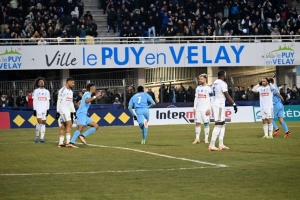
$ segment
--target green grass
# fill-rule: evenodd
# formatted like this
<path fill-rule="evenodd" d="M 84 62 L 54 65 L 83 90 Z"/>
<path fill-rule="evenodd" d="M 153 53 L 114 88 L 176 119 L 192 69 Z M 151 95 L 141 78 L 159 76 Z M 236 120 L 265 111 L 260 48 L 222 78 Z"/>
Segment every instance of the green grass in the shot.
<path fill-rule="evenodd" d="M 22 129 L 0 130 L 0 199 L 91 199 L 223 199 L 281 199 L 300 199 L 300 174 L 299 170 L 300 162 L 299 130 L 300 123 L 288 123 L 292 134 L 288 139 L 283 139 L 283 130 L 277 137 L 272 140 L 261 139 L 262 133 L 262 125 L 258 123 L 227 124 L 226 129 L 225 144 L 231 148 L 227 151 L 209 152 L 206 144 L 192 145 L 194 138 L 194 125 L 150 126 L 146 145 L 140 145 L 141 135 L 138 127 L 100 127 L 98 131 L 87 138 L 87 142 L 99 146 L 84 146 L 79 144 L 80 149 L 58 148 L 57 143 L 59 129 L 47 129 L 46 138 L 49 142 L 35 144 L 33 141 L 35 133 L 35 129 Z M 224 168 L 206 164 L 164 157 L 133 151 L 134 149 L 170 156 L 218 164 L 223 164 L 229 166 Z M 130 148 L 127 150 L 107 147 L 121 147 Z M 203 141 L 203 131 L 201 137 Z"/>

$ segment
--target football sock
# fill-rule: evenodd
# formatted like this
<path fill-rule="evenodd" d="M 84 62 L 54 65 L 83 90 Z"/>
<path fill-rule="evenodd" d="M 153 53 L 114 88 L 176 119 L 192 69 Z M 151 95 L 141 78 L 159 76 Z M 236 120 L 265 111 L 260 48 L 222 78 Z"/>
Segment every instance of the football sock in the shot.
<path fill-rule="evenodd" d="M 209 147 L 215 147 L 215 143 L 216 139 L 219 135 L 221 130 L 221 125 L 215 125 L 215 126 L 212 132 L 212 135 Z"/>
<path fill-rule="evenodd" d="M 284 122 L 281 123 L 281 124 L 286 133 L 289 131 L 289 130 L 286 123 Z"/>
<path fill-rule="evenodd" d="M 202 126 L 196 126 L 195 129 L 196 134 L 196 138 L 198 141 L 200 137 L 201 127 Z"/>
<path fill-rule="evenodd" d="M 36 137 L 39 137 L 40 128 L 40 124 L 38 122 L 36 125 Z"/>
<path fill-rule="evenodd" d="M 145 127 L 143 128 L 144 140 L 146 140 L 148 131 L 148 128 Z"/>
<path fill-rule="evenodd" d="M 95 132 L 97 130 L 93 127 L 89 128 L 83 135 L 85 137 L 86 137 L 91 134 Z"/>
<path fill-rule="evenodd" d="M 142 130 L 142 138 L 144 141 L 145 137 L 144 130 L 144 125 L 145 124 L 141 123 L 139 125 Z"/>
<path fill-rule="evenodd" d="M 45 131 L 46 127 L 45 129 L 45 124 L 41 124 L 40 130 L 41 134 L 41 135 L 40 139 L 44 139 L 45 133 Z"/>
<path fill-rule="evenodd" d="M 67 144 L 70 143 L 71 135 L 72 134 L 68 133 L 66 135 L 66 142 Z"/>
<path fill-rule="evenodd" d="M 78 130 L 77 129 L 74 133 L 70 142 L 74 144 L 76 140 L 80 134 L 80 131 Z"/>
<path fill-rule="evenodd" d="M 225 127 L 226 125 L 225 124 L 221 126 L 221 128 L 219 138 L 219 146 L 224 146 L 223 139 L 224 141 L 225 131 Z"/>
<path fill-rule="evenodd" d="M 209 134 L 210 129 L 209 124 L 204 124 L 204 130 L 205 136 L 205 140 L 208 140 Z"/>
<path fill-rule="evenodd" d="M 268 136 L 268 124 L 263 124 L 263 126 L 264 136 Z"/>
<path fill-rule="evenodd" d="M 62 135 L 60 135 L 59 140 L 59 144 L 63 144 L 64 140 L 64 136 Z"/>
<path fill-rule="evenodd" d="M 273 127 L 276 131 L 278 128 L 278 127 L 275 122 L 276 121 L 272 120 Z"/>
<path fill-rule="evenodd" d="M 273 124 L 268 124 L 269 136 L 272 136 L 273 134 Z"/>

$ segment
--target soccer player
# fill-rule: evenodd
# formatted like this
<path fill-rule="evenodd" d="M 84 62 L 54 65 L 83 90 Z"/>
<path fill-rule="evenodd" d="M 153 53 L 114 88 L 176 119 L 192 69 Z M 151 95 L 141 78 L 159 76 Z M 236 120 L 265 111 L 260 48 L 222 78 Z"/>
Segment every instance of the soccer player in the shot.
<path fill-rule="evenodd" d="M 35 83 L 34 83 L 37 88 L 34 90 L 32 98 L 33 98 L 33 105 L 34 113 L 33 115 L 37 117 L 36 131 L 35 143 L 39 143 L 39 134 L 40 136 L 40 142 L 44 143 L 45 142 L 44 138 L 46 130 L 45 123 L 46 125 L 46 120 L 49 113 L 50 99 L 50 94 L 48 90 L 44 88 L 46 80 L 42 77 L 38 77 L 35 81 Z"/>
<path fill-rule="evenodd" d="M 149 108 L 150 108 L 155 105 L 155 103 L 149 94 L 145 92 L 143 86 L 139 86 L 137 89 L 138 93 L 135 94 L 130 100 L 128 108 L 131 113 L 137 121 L 139 125 L 142 130 L 142 139 L 141 144 L 145 144 L 148 131 L 149 112 Z M 134 106 L 135 112 L 136 113 L 135 115 L 132 109 L 133 109 Z M 147 104 L 150 103 L 150 105 Z"/>
<path fill-rule="evenodd" d="M 273 93 L 275 89 L 273 84 L 269 82 L 268 78 L 263 78 L 262 81 L 253 88 L 253 92 L 259 92 L 260 96 L 260 104 L 261 114 L 263 125 L 264 134 L 263 138 L 266 139 L 272 139 L 273 137 L 273 126 L 272 122 L 273 116 Z"/>
<path fill-rule="evenodd" d="M 212 151 L 223 150 L 227 150 L 230 148 L 226 146 L 225 146 L 223 142 L 225 133 L 225 103 L 226 99 L 233 105 L 235 114 L 238 110 L 236 105 L 230 96 L 228 92 L 228 90 L 226 82 L 224 81 L 226 77 L 226 72 L 222 70 L 221 69 L 218 73 L 218 78 L 213 84 L 213 91 L 214 95 L 213 100 L 213 111 L 215 123 L 215 126 L 213 130 L 211 140 L 209 145 L 208 150 Z M 217 149 L 215 146 L 215 142 L 217 138 L 218 136 L 219 138 L 219 145 Z"/>
<path fill-rule="evenodd" d="M 193 110 L 195 118 L 196 125 L 195 130 L 196 134 L 196 138 L 193 144 L 197 144 L 200 143 L 201 124 L 205 124 L 204 125 L 205 143 L 208 144 L 209 131 L 209 127 L 211 108 L 211 103 L 213 95 L 211 88 L 207 84 L 207 76 L 206 74 L 203 74 L 199 75 L 199 81 L 200 85 L 196 88 L 196 90 L 194 102 L 194 110 Z"/>
<path fill-rule="evenodd" d="M 87 90 L 82 97 L 79 108 L 76 113 L 77 119 L 77 129 L 73 135 L 71 140 L 69 144 L 65 147 L 77 148 L 79 147 L 74 144 L 78 137 L 85 146 L 87 144 L 85 138 L 96 131 L 99 127 L 98 124 L 93 121 L 87 115 L 88 110 L 91 103 L 94 100 L 102 94 L 99 91 L 95 96 L 91 97 L 91 94 L 95 93 L 96 89 L 95 85 L 93 83 L 89 83 L 87 86 Z M 80 134 L 86 126 L 90 126 L 92 128 L 90 128 L 85 132 L 82 135 Z"/>
<path fill-rule="evenodd" d="M 270 83 L 272 83 L 273 84 L 275 89 L 273 93 L 273 102 L 274 112 L 274 116 L 277 117 L 279 122 L 285 131 L 285 133 L 284 138 L 288 138 L 290 136 L 290 132 L 287 125 L 284 120 L 284 106 L 282 102 L 284 102 L 284 100 L 282 96 L 280 95 L 278 86 L 276 84 L 276 79 L 275 77 L 269 79 Z M 275 137 L 279 134 L 280 130 L 273 119 L 272 118 L 272 123 L 275 130 L 273 137 Z"/>
<path fill-rule="evenodd" d="M 73 91 L 71 90 L 74 85 L 74 80 L 72 77 L 68 77 L 66 81 L 66 85 L 59 90 L 58 94 L 57 107 L 57 112 L 56 117 L 57 121 L 60 117 L 61 127 L 59 141 L 58 147 L 64 147 L 64 139 L 66 135 L 66 144 L 69 144 L 71 137 L 71 130 L 74 116 L 76 119 L 75 107 L 74 109 L 73 98 Z"/>

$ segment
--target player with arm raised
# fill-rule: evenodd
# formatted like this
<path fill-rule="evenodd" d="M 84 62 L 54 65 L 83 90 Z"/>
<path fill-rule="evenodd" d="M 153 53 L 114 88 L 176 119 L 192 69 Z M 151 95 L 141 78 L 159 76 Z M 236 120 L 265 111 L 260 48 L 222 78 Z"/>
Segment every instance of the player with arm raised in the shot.
<path fill-rule="evenodd" d="M 65 147 L 77 148 L 79 147 L 74 145 L 75 142 L 78 137 L 85 146 L 86 142 L 85 138 L 89 135 L 95 132 L 98 128 L 98 124 L 93 121 L 87 115 L 89 107 L 92 101 L 93 101 L 102 94 L 98 92 L 95 96 L 91 97 L 91 93 L 92 94 L 96 92 L 96 88 L 94 84 L 90 82 L 87 86 L 87 90 L 82 97 L 79 108 L 76 113 L 77 119 L 77 129 L 73 135 L 71 140 L 69 144 Z M 90 128 L 85 132 L 81 135 L 80 134 L 86 126 L 90 126 L 92 128 Z"/>
<path fill-rule="evenodd" d="M 225 103 L 226 99 L 233 105 L 235 112 L 236 113 L 238 109 L 236 105 L 228 93 L 228 90 L 226 82 L 224 81 L 226 77 L 226 72 L 222 70 L 221 69 L 218 73 L 218 78 L 213 84 L 213 91 L 214 95 L 213 100 L 213 112 L 214 116 L 215 126 L 213 130 L 211 139 L 210 144 L 208 148 L 208 150 L 212 151 L 221 150 L 228 150 L 229 148 L 225 146 L 223 142 L 225 133 Z M 219 138 L 219 145 L 217 149 L 215 146 L 215 142 L 217 138 L 218 136 Z"/>
<path fill-rule="evenodd" d="M 199 81 L 200 85 L 196 88 L 194 103 L 194 110 L 193 110 L 195 118 L 196 125 L 195 130 L 196 134 L 196 138 L 194 142 L 192 143 L 195 144 L 200 143 L 201 124 L 205 124 L 204 125 L 205 143 L 208 144 L 209 131 L 209 127 L 211 108 L 211 99 L 213 96 L 213 94 L 211 89 L 212 88 L 207 85 L 207 76 L 206 74 L 203 74 L 199 75 Z"/>
<path fill-rule="evenodd" d="M 274 116 L 277 117 L 279 122 L 283 128 L 285 132 L 284 138 L 286 138 L 290 136 L 290 132 L 287 125 L 284 120 L 284 106 L 282 102 L 284 102 L 284 98 L 280 95 L 278 86 L 276 84 L 276 78 L 274 77 L 275 78 L 270 78 L 269 81 L 273 84 L 275 89 L 273 93 L 273 102 L 274 112 Z M 273 137 L 275 137 L 279 134 L 280 130 L 273 119 L 272 118 L 272 123 L 275 130 Z"/>
<path fill-rule="evenodd" d="M 38 123 L 36 125 L 36 132 L 35 143 L 38 143 L 39 139 L 39 134 L 40 136 L 40 142 L 45 142 L 44 138 L 46 130 L 45 123 L 46 125 L 46 120 L 49 113 L 50 102 L 50 94 L 48 90 L 44 88 L 46 82 L 44 78 L 42 77 L 38 77 L 35 81 L 35 86 L 38 87 L 34 90 L 32 98 L 33 98 L 33 104 L 34 114 L 37 118 Z"/>
<path fill-rule="evenodd" d="M 259 92 L 260 96 L 260 104 L 261 114 L 263 125 L 264 134 L 263 138 L 268 139 L 272 139 L 273 137 L 273 126 L 272 121 L 274 113 L 273 112 L 273 93 L 275 89 L 273 84 L 269 82 L 268 78 L 264 78 L 253 88 L 253 92 Z"/>
<path fill-rule="evenodd" d="M 57 110 L 56 119 L 61 121 L 61 127 L 59 141 L 58 147 L 63 147 L 65 146 L 64 141 L 65 135 L 66 137 L 66 144 L 69 144 L 71 137 L 71 131 L 73 119 L 75 117 L 76 119 L 76 114 L 73 102 L 73 91 L 71 90 L 74 86 L 74 80 L 72 77 L 68 77 L 66 81 L 66 85 L 59 90 L 58 95 L 57 106 Z"/>
<path fill-rule="evenodd" d="M 141 86 L 137 87 L 138 93 L 133 96 L 130 100 L 128 108 L 131 113 L 137 121 L 139 125 L 142 130 L 142 139 L 141 144 L 145 144 L 148 131 L 149 112 L 149 108 L 155 105 L 155 103 L 149 94 L 144 92 L 144 88 Z M 132 109 L 133 109 L 134 106 L 135 112 L 136 113 L 135 115 Z M 150 103 L 150 105 L 147 104 Z"/>

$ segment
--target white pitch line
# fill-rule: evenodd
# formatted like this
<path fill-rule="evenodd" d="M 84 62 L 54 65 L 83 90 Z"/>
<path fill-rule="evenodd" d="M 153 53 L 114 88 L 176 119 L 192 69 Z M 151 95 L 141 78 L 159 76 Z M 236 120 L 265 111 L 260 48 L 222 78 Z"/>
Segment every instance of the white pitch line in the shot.
<path fill-rule="evenodd" d="M 172 171 L 187 170 L 206 169 L 211 168 L 209 169 L 216 168 L 220 168 L 220 166 L 215 166 L 213 167 L 202 167 L 184 168 L 179 168 L 153 169 L 149 169 L 131 170 L 118 170 L 100 171 L 96 171 L 78 172 L 58 172 L 50 173 L 52 172 L 40 173 L 24 173 L 4 174 L 0 174 L 0 176 L 29 176 L 48 175 L 62 175 L 81 174 L 90 174 L 109 173 L 127 173 L 142 172 L 146 172 L 165 171 Z"/>
<path fill-rule="evenodd" d="M 87 145 L 96 147 L 105 148 L 120 149 L 124 150 L 137 152 L 142 153 L 143 153 L 156 156 L 168 158 L 173 159 L 187 161 L 202 164 L 214 166 L 219 167 L 229 167 L 226 165 L 222 164 L 218 164 L 207 162 L 196 160 L 185 158 L 171 156 L 163 154 L 156 153 L 147 151 L 140 150 L 138 149 L 134 149 L 123 147 L 109 146 L 99 145 L 91 144 L 87 144 Z"/>

